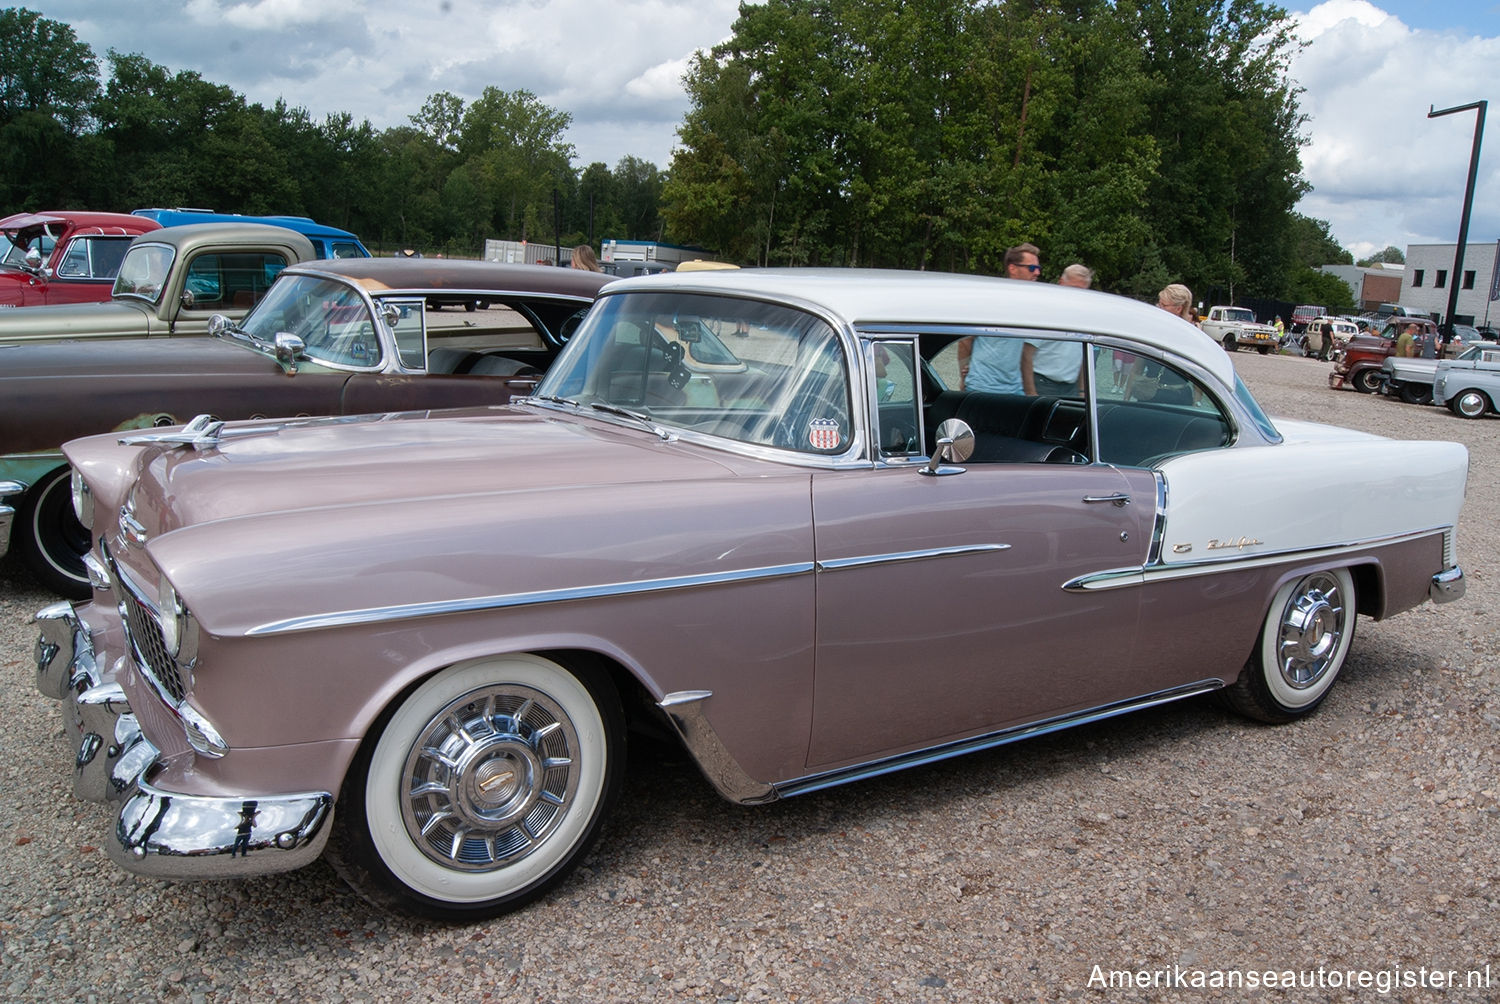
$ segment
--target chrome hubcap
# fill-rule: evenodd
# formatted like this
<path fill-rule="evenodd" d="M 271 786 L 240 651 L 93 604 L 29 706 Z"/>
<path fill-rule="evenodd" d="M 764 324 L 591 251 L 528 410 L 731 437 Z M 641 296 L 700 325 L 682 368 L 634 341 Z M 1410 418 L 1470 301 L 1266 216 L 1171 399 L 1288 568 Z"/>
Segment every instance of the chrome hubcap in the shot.
<path fill-rule="evenodd" d="M 1485 406 L 1484 399 L 1478 394 L 1471 391 L 1460 396 L 1458 406 L 1462 414 L 1472 417 L 1483 413 Z"/>
<path fill-rule="evenodd" d="M 1305 689 L 1317 683 L 1328 670 L 1340 647 L 1346 623 L 1344 600 L 1337 579 L 1325 573 L 1319 573 L 1302 580 L 1283 612 L 1278 638 L 1279 668 L 1282 677 L 1291 688 Z"/>
<path fill-rule="evenodd" d="M 403 774 L 402 817 L 411 840 L 426 856 L 444 866 L 467 871 L 488 871 L 516 862 L 540 846 L 565 816 L 576 795 L 578 739 L 572 723 L 558 704 L 541 691 L 518 685 L 496 685 L 471 692 L 448 705 L 428 723 L 408 753 Z"/>

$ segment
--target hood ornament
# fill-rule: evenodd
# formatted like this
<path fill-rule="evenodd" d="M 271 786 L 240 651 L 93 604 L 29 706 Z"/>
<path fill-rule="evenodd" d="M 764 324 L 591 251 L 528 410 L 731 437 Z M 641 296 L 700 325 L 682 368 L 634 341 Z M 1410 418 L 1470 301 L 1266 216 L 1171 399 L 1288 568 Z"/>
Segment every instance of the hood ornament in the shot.
<path fill-rule="evenodd" d="M 180 430 L 171 432 L 149 433 L 125 437 L 118 440 L 119 444 L 128 446 L 161 444 L 166 445 L 187 445 L 199 450 L 218 447 L 225 423 L 206 413 L 197 416 Z"/>

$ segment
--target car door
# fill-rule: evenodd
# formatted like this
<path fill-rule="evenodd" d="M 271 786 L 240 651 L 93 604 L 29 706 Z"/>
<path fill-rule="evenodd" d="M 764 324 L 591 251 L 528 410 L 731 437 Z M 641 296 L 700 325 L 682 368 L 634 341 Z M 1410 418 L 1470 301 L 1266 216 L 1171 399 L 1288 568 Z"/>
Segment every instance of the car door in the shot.
<path fill-rule="evenodd" d="M 1066 586 L 1087 575 L 1141 565 L 1148 554 L 1156 485 L 1148 471 L 1126 472 L 1106 465 L 974 464 L 957 476 L 927 477 L 910 468 L 818 474 L 813 480 L 818 608 L 814 726 L 809 766 L 831 765 L 926 746 L 1133 695 L 1126 671 L 1133 661 L 1141 593 L 1133 588 L 1083 592 Z"/>
<path fill-rule="evenodd" d="M 1135 650 L 1140 598 L 1138 589 L 1083 590 L 1076 581 L 1106 571 L 1142 567 L 1149 552 L 1157 502 L 1156 478 L 1148 469 L 1126 470 L 1103 463 L 1044 463 L 1045 450 L 1026 462 L 965 462 L 960 473 L 929 477 L 881 449 L 887 465 L 868 470 L 818 472 L 813 481 L 818 610 L 814 722 L 808 766 L 821 770 L 975 735 L 1136 695 L 1129 672 Z M 1037 396 L 970 394 L 966 401 L 1032 414 L 1031 429 L 1050 432 L 1057 408 Z M 1021 444 L 986 427 L 983 416 L 971 408 L 978 457 L 1001 457 L 1000 443 Z M 901 416 L 901 393 L 882 388 L 872 398 L 878 423 L 911 423 Z M 906 368 L 874 358 L 878 385 Z M 888 342 L 880 351 L 899 361 L 901 348 Z M 935 403 L 929 400 L 927 438 L 931 440 Z M 874 431 L 877 444 L 903 440 Z M 1082 419 L 1084 403 L 1072 401 L 1068 409 Z M 1051 411 L 1038 426 L 1034 415 Z"/>

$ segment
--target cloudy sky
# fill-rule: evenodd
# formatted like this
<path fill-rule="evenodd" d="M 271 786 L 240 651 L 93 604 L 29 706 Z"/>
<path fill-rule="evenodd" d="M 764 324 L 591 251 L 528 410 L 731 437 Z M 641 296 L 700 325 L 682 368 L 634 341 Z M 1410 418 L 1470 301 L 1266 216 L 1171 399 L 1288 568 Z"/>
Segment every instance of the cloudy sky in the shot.
<path fill-rule="evenodd" d="M 19 0 L 26 6 L 67 24 L 102 57 L 108 49 L 140 53 L 174 71 L 188 68 L 266 105 L 281 97 L 315 116 L 346 111 L 378 128 L 404 124 L 429 94 L 445 90 L 471 101 L 487 86 L 528 90 L 574 119 L 567 138 L 578 151 L 578 166 L 635 155 L 666 168 L 687 103 L 679 81 L 692 53 L 727 37 L 739 6 L 736 0 L 436 0 L 421 5 L 398 0 L 142 0 L 108 5 L 95 0 Z M 1288 2 L 1306 45 L 1292 65 L 1307 123 L 1303 173 L 1313 188 L 1300 207 L 1305 214 L 1330 221 L 1335 237 L 1358 257 L 1393 245 L 1455 241 L 1476 120 L 1473 111 L 1428 120 L 1427 112 L 1490 98 L 1500 74 L 1500 0 L 1331 0 L 1317 5 Z M 1492 139 L 1483 153 L 1469 236 L 1471 243 L 1500 239 L 1500 136 Z"/>

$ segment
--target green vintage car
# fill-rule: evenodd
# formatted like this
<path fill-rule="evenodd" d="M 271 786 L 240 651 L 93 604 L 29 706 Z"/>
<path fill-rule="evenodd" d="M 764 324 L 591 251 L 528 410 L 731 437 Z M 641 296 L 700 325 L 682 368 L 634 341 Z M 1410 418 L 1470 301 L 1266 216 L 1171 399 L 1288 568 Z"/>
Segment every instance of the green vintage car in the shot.
<path fill-rule="evenodd" d="M 304 236 L 286 228 L 265 225 L 216 223 L 166 228 L 144 234 L 132 241 L 121 263 L 109 301 L 102 303 L 72 303 L 0 312 L 0 343 L 80 339 L 205 335 L 214 313 L 238 320 L 263 296 L 283 267 L 317 257 L 312 243 Z"/>

